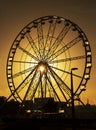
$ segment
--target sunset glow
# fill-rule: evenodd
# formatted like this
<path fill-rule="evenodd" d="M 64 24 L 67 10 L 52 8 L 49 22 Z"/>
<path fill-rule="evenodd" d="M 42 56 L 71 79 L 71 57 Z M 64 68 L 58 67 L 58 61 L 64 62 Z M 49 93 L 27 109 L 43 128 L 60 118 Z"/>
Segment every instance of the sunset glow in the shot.
<path fill-rule="evenodd" d="M 43 74 L 47 72 L 47 65 L 41 62 L 41 64 L 40 62 L 37 66 L 37 71 L 40 71 L 42 75 Z"/>
<path fill-rule="evenodd" d="M 1 1 L 0 7 L 1 9 L 1 18 L 0 24 L 1 30 L 1 41 L 0 46 L 1 50 L 0 52 L 1 56 L 0 61 L 0 71 L 1 75 L 0 88 L 0 95 L 7 97 L 14 92 L 15 98 L 23 100 L 24 98 L 29 99 L 37 97 L 48 97 L 53 96 L 57 100 L 66 101 L 62 95 L 66 96 L 67 100 L 70 98 L 70 73 L 72 68 L 76 67 L 79 69 L 73 72 L 74 93 L 76 91 L 76 97 L 79 93 L 82 101 L 87 102 L 87 98 L 89 98 L 89 103 L 96 104 L 96 99 L 94 98 L 96 94 L 96 89 L 95 85 L 96 80 L 96 76 L 95 72 L 96 68 L 96 62 L 95 58 L 96 52 L 96 42 L 94 34 L 96 34 L 95 25 L 96 21 L 95 19 L 96 5 L 95 1 L 91 2 L 81 1 L 54 1 L 30 1 L 27 2 L 22 0 L 13 2 L 9 0 L 10 1 L 5 1 Z M 62 91 L 61 89 L 57 86 L 62 86 Z M 85 91 L 81 93 L 81 90 L 87 90 Z M 45 15 L 53 15 L 50 17 Z M 27 93 L 28 87 L 30 91 Z M 16 89 L 18 94 L 15 93 Z M 49 6 L 53 4 L 55 6 Z M 44 96 L 42 93 L 43 90 Z"/>

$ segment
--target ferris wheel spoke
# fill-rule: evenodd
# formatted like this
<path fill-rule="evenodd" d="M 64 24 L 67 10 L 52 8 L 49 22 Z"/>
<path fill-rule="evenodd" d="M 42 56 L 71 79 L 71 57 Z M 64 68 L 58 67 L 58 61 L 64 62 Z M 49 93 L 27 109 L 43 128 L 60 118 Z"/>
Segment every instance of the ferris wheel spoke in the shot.
<path fill-rule="evenodd" d="M 50 58 L 49 56 L 48 59 L 51 59 L 50 61 L 52 61 L 52 59 L 54 59 L 59 56 L 66 51 L 75 45 L 81 40 L 83 39 L 79 36 L 77 36 L 77 37 L 68 43 L 56 52 L 53 52 L 51 56 L 50 54 Z M 51 57 L 52 57 L 53 58 L 51 58 Z"/>
<path fill-rule="evenodd" d="M 57 80 L 59 85 L 61 86 L 59 87 L 63 87 L 62 88 L 66 93 L 70 98 L 71 90 L 70 89 L 64 81 L 57 75 L 55 71 L 52 71 L 54 70 L 50 68 L 52 67 L 49 67 L 50 71 L 54 76 L 56 80 Z"/>
<path fill-rule="evenodd" d="M 39 59 L 40 53 L 36 45 L 29 32 L 27 32 L 26 35 L 26 37 L 28 41 L 34 52 L 37 58 Z"/>
<path fill-rule="evenodd" d="M 63 59 L 55 60 L 49 61 L 49 64 L 58 63 L 69 61 L 78 60 L 85 59 L 87 57 L 84 55 L 80 56 L 74 57 Z"/>
<path fill-rule="evenodd" d="M 55 75 L 51 72 L 52 76 L 56 83 L 59 89 L 66 101 L 67 103 L 67 98 L 64 93 L 61 87 L 61 83 L 60 85 Z"/>
<path fill-rule="evenodd" d="M 45 44 L 45 48 L 47 44 L 47 43 L 48 41 L 50 45 L 51 45 L 53 37 L 54 37 L 54 34 L 56 26 L 56 20 L 51 19 L 49 22 L 50 22 L 50 23 L 47 36 Z M 50 47 L 49 48 L 50 50 Z"/>
<path fill-rule="evenodd" d="M 53 89 L 50 85 L 48 79 L 47 82 L 46 82 L 48 87 L 47 87 L 49 95 L 49 97 L 53 97 L 57 100 L 58 98 L 57 96 L 59 95 L 56 96 L 55 94 L 55 98 L 54 96 L 54 92 Z M 52 84 L 52 78 L 51 80 L 52 76 L 49 74 L 45 74 L 47 75 L 46 78 L 47 80 L 47 76 Z M 54 83 L 53 86 L 54 88 Z M 56 98 L 57 98 L 57 99 L 56 99 Z"/>
<path fill-rule="evenodd" d="M 34 86 L 33 82 L 36 76 L 36 70 L 35 72 L 28 87 L 24 97 L 23 100 L 24 101 L 26 100 L 24 99 L 29 99 L 29 98 L 31 94 L 32 93 L 31 88 L 33 89 L 34 87 L 32 86 Z"/>
<path fill-rule="evenodd" d="M 59 97 L 57 93 L 54 88 L 54 86 L 51 81 L 49 77 L 46 75 L 47 76 L 47 80 L 49 84 L 50 88 L 52 88 L 52 89 L 56 96 L 59 101 L 61 102 Z"/>
<path fill-rule="evenodd" d="M 44 77 L 41 79 L 43 80 L 42 84 L 43 88 L 43 92 L 44 98 L 46 98 L 47 86 L 47 79 L 45 74 Z"/>
<path fill-rule="evenodd" d="M 20 46 L 18 46 L 19 49 L 32 58 L 37 61 L 38 61 L 37 57 L 36 57 L 32 54 Z"/>
<path fill-rule="evenodd" d="M 28 97 L 31 97 L 29 98 L 30 99 L 32 100 L 34 97 L 37 90 L 40 87 L 41 78 L 40 75 L 39 76 L 35 83 L 34 83 L 34 85 L 32 84 L 34 86 L 31 86 L 31 90 Z M 35 86 L 35 87 L 34 87 Z"/>
<path fill-rule="evenodd" d="M 35 62 L 29 61 L 31 62 L 27 61 L 19 61 L 13 60 L 13 62 L 18 63 L 31 64 L 38 64 Z"/>
<path fill-rule="evenodd" d="M 38 39 L 38 43 L 40 55 L 42 57 L 44 54 L 44 42 L 43 33 L 42 22 L 41 22 L 37 24 L 37 31 Z"/>
<path fill-rule="evenodd" d="M 32 67 L 31 67 L 27 69 L 24 69 L 24 70 L 17 73 L 13 74 L 13 78 L 15 78 L 24 74 L 30 71 L 32 71 Z M 33 69 L 34 69 L 34 68 L 33 67 Z"/>
<path fill-rule="evenodd" d="M 21 86 L 18 90 L 18 94 L 19 93 L 23 90 L 23 88 L 27 87 L 25 86 L 29 84 L 31 80 L 30 76 L 29 76 L 25 83 L 22 85 Z"/>
<path fill-rule="evenodd" d="M 13 96 L 15 92 L 16 93 L 20 92 L 25 85 L 26 83 L 24 82 L 26 82 L 29 77 L 30 79 L 30 77 L 34 71 L 36 69 L 34 68 L 25 78 L 18 86 L 12 93 Z M 23 87 L 23 85 L 24 85 L 24 86 Z"/>
<path fill-rule="evenodd" d="M 47 36 L 45 44 L 45 48 L 48 47 L 48 50 L 47 55 L 48 53 L 49 52 L 51 48 L 51 44 L 53 39 L 56 26 L 56 18 L 54 21 L 53 18 L 48 22 L 50 23 Z M 49 47 L 46 45 L 49 44 Z"/>
<path fill-rule="evenodd" d="M 44 96 L 43 92 L 44 94 L 44 88 L 43 87 L 45 86 L 42 86 L 43 82 L 42 81 L 42 76 L 40 72 L 40 83 L 41 95 L 40 95 L 42 99 Z"/>
<path fill-rule="evenodd" d="M 50 67 L 60 71 L 71 75 L 71 72 L 66 71 L 56 67 L 50 66 Z M 72 73 L 72 75 L 78 77 L 78 78 L 82 78 L 83 77 Z"/>
<path fill-rule="evenodd" d="M 64 38 L 68 32 L 71 26 L 71 24 L 65 24 L 64 28 L 63 28 L 57 37 L 55 41 L 52 45 L 50 49 L 49 47 L 50 50 L 49 50 L 47 55 L 50 57 L 56 50 Z"/>

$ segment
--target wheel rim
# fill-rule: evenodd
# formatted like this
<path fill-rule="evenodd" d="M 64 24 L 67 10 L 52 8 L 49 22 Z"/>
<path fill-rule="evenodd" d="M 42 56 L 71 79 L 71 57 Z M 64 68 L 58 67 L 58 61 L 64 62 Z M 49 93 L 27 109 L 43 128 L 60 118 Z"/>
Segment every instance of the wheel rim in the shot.
<path fill-rule="evenodd" d="M 14 41 L 10 49 L 7 61 L 7 75 L 8 85 L 12 93 L 16 100 L 21 101 L 21 102 L 25 100 L 34 100 L 34 98 L 45 98 L 50 97 L 54 98 L 55 101 L 58 101 L 63 102 L 61 101 L 68 102 L 71 98 L 71 82 L 70 78 L 71 74 L 71 68 L 77 67 L 78 69 L 74 74 L 73 72 L 74 84 L 74 94 L 75 96 L 79 96 L 84 89 L 85 91 L 87 81 L 90 77 L 90 73 L 92 64 L 92 61 L 91 50 L 89 42 L 86 36 L 79 26 L 69 20 L 65 19 L 61 17 L 53 16 L 46 16 L 37 19 L 33 21 L 23 28 Z"/>

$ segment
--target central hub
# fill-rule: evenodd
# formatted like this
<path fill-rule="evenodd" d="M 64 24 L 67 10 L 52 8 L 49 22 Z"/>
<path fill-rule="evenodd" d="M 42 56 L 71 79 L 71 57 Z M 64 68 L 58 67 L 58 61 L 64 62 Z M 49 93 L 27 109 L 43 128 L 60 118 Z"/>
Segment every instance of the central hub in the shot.
<path fill-rule="evenodd" d="M 41 62 L 38 63 L 37 67 L 37 71 L 40 71 L 42 75 L 43 74 L 47 72 L 47 63 L 41 61 Z"/>

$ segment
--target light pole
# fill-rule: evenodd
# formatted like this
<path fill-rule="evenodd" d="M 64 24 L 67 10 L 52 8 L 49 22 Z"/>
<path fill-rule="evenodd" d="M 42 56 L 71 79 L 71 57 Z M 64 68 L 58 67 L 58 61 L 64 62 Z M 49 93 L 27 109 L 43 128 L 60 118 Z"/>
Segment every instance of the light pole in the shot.
<path fill-rule="evenodd" d="M 72 105 L 72 119 L 73 121 L 75 117 L 75 113 L 74 102 L 74 96 L 73 83 L 73 75 L 72 71 L 75 70 L 79 69 L 77 68 L 72 68 L 71 71 L 71 93 Z"/>

